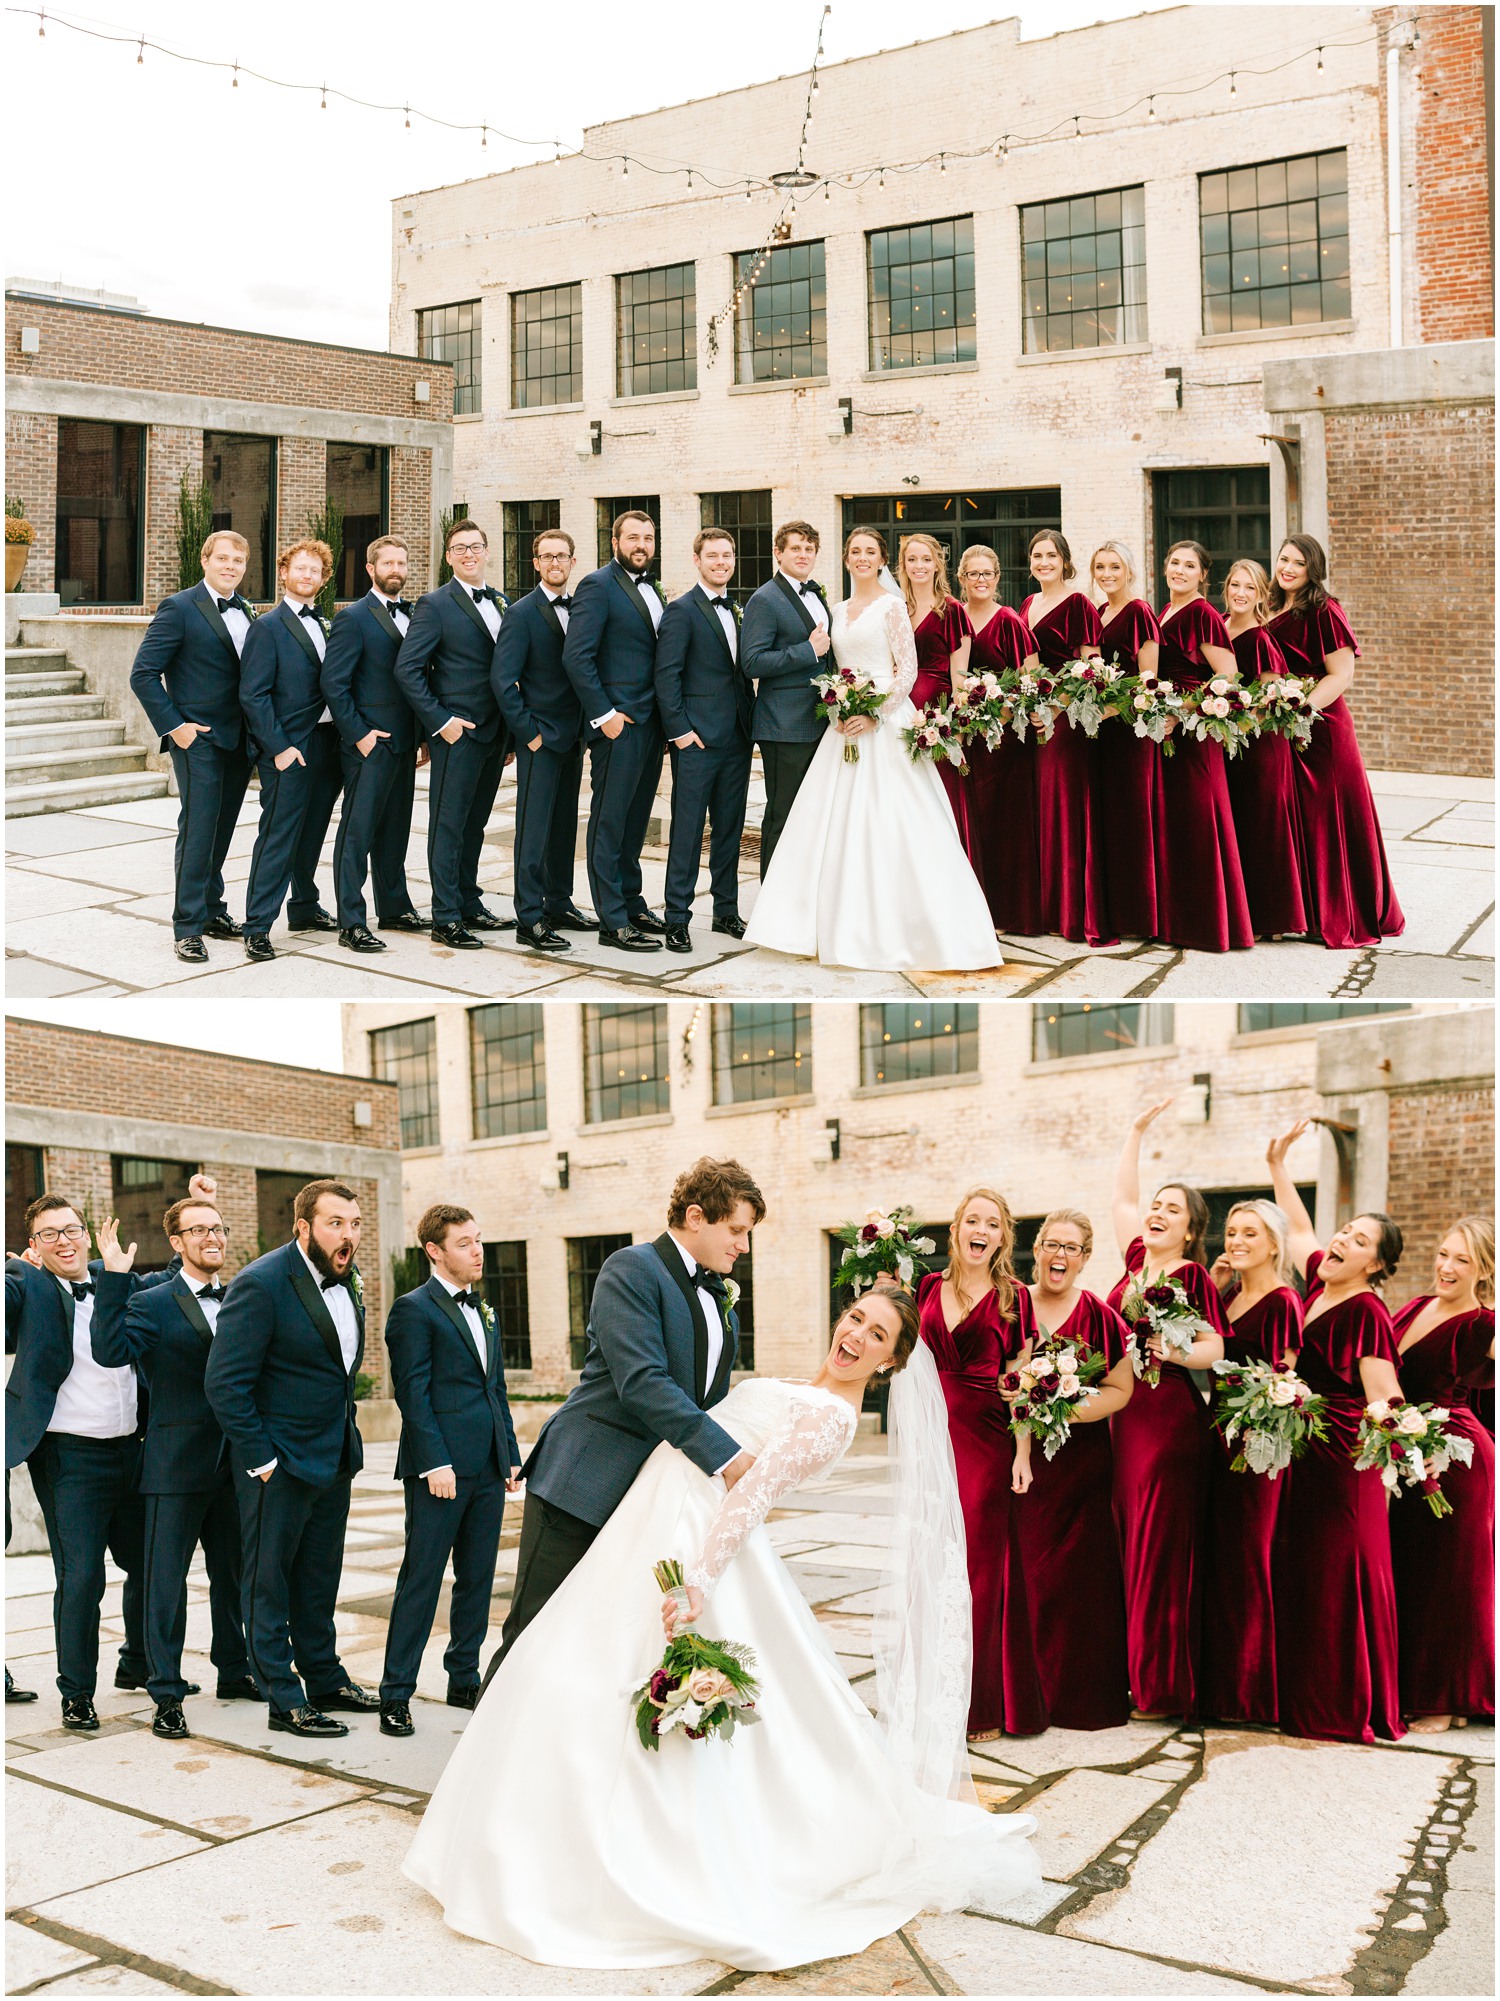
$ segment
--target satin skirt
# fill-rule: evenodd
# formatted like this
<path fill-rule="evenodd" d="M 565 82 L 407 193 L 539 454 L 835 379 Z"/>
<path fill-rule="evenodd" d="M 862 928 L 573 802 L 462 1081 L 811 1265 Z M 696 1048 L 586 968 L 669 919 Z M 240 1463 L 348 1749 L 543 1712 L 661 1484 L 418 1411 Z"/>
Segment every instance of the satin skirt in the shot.
<path fill-rule="evenodd" d="M 1130 1688 L 1138 1710 L 1191 1717 L 1198 1713 L 1199 1640 L 1210 1439 L 1206 1407 L 1185 1370 L 1168 1363 L 1156 1389 L 1139 1382 L 1129 1403 L 1111 1419 L 1114 1466 L 1113 1498 L 1123 1561 Z"/>
<path fill-rule="evenodd" d="M 1471 1410 L 1452 1409 L 1449 1425 L 1474 1443 L 1471 1466 L 1451 1465 L 1440 1484 L 1454 1511 L 1450 1517 L 1436 1519 L 1418 1493 L 1406 1492 L 1390 1506 L 1390 1530 L 1398 1625 L 1401 1710 L 1407 1716 L 1451 1714 L 1490 1719 L 1494 1712 L 1495 1445 L 1492 1438 Z"/>

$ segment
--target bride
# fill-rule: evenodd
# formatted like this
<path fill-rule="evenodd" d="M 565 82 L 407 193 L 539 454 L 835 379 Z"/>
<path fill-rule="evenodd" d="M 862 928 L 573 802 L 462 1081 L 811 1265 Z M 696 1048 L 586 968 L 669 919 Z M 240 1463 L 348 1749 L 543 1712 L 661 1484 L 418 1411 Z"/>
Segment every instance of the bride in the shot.
<path fill-rule="evenodd" d="M 856 1301 L 835 1326 L 832 1349 L 812 1382 L 745 1379 L 714 1410 L 714 1419 L 756 1457 L 731 1492 L 667 1442 L 658 1445 L 582 1560 L 505 1655 L 437 1786 L 403 1869 L 441 1904 L 450 1927 L 543 1964 L 623 1970 L 716 1958 L 744 1971 L 771 1971 L 858 1952 L 928 1908 L 998 1910 L 1041 1883 L 1026 1815 L 994 1816 L 978 1806 L 968 1774 L 964 1734 L 970 1675 L 965 1545 L 943 1397 L 908 1294 L 884 1286 Z M 761 1524 L 779 1497 L 836 1464 L 853 1439 L 865 1386 L 876 1372 L 891 1374 L 893 1553 L 874 1627 L 879 1720 L 871 1717 Z M 641 1747 L 628 1693 L 657 1662 L 678 1607 L 659 1593 L 651 1565 L 671 1556 L 685 1563 L 692 1622 L 754 1650 L 761 1724 L 726 1741 L 668 1736 L 654 1755 Z"/>
<path fill-rule="evenodd" d="M 987 902 L 963 848 L 941 778 L 930 761 L 913 762 L 900 733 L 917 715 L 909 697 L 918 672 L 915 645 L 904 599 L 883 588 L 879 578 L 888 553 L 880 531 L 857 527 L 845 542 L 844 561 L 854 580 L 851 596 L 833 609 L 830 629 L 834 659 L 890 690 L 879 718 L 859 718 L 827 730 L 796 796 L 746 930 L 747 940 L 792 955 L 856 968 L 958 970 L 998 967 L 1003 963 Z M 852 739 L 860 747 L 858 762 L 845 762 L 844 747 Z"/>

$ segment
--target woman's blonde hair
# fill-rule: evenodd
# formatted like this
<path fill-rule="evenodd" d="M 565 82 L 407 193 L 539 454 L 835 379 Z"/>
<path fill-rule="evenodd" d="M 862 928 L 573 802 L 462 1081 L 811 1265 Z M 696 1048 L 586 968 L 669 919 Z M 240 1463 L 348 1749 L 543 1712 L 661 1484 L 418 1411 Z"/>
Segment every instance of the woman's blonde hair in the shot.
<path fill-rule="evenodd" d="M 1111 553 L 1117 556 L 1125 566 L 1130 584 L 1135 585 L 1138 573 L 1134 557 L 1126 545 L 1115 539 L 1107 539 L 1096 548 L 1090 558 L 1088 572 L 1090 584 L 1094 584 L 1094 566 L 1100 554 Z"/>
<path fill-rule="evenodd" d="M 1228 588 L 1236 573 L 1242 571 L 1249 577 L 1255 592 L 1254 619 L 1257 625 L 1267 624 L 1270 614 L 1271 579 L 1260 564 L 1251 559 L 1238 559 L 1229 567 L 1221 596 L 1225 612 L 1229 613 Z"/>
<path fill-rule="evenodd" d="M 958 1253 L 958 1238 L 963 1217 L 972 1201 L 983 1200 L 992 1203 L 1002 1217 L 1000 1239 L 991 1254 L 988 1265 L 989 1280 L 997 1296 L 1000 1315 L 1008 1323 L 1015 1315 L 1016 1278 L 1013 1263 L 1015 1240 L 1014 1218 L 1006 1200 L 996 1189 L 980 1184 L 966 1191 L 955 1209 L 949 1240 L 949 1260 L 944 1276 L 967 1309 L 974 1304 L 964 1290 Z"/>
<path fill-rule="evenodd" d="M 1060 1208 L 1051 1211 L 1045 1216 L 1038 1230 L 1035 1242 L 1043 1241 L 1054 1225 L 1069 1224 L 1077 1229 L 1082 1239 L 1083 1253 L 1086 1259 L 1093 1254 L 1093 1231 L 1091 1219 L 1085 1212 L 1074 1208 Z"/>
<path fill-rule="evenodd" d="M 1291 1286 L 1293 1265 L 1290 1243 L 1290 1223 L 1285 1211 L 1269 1198 L 1249 1198 L 1233 1204 L 1225 1219 L 1226 1236 L 1229 1223 L 1237 1213 L 1250 1212 L 1261 1221 L 1272 1241 L 1274 1266 L 1279 1286 Z"/>
<path fill-rule="evenodd" d="M 899 542 L 896 572 L 909 613 L 914 613 L 915 607 L 911 586 L 906 571 L 906 551 L 911 544 L 918 543 L 929 549 L 934 558 L 935 570 L 933 582 L 934 607 L 939 615 L 952 594 L 948 576 L 945 555 L 940 543 L 933 537 L 923 532 L 915 532 L 901 537 Z"/>
<path fill-rule="evenodd" d="M 1460 1218 L 1451 1228 L 1463 1236 L 1475 1266 L 1475 1293 L 1481 1304 L 1493 1307 L 1495 1298 L 1495 1234 L 1493 1222 L 1476 1214 Z"/>
<path fill-rule="evenodd" d="M 974 544 L 964 550 L 957 567 L 956 576 L 959 587 L 959 595 L 963 597 L 966 574 L 971 558 L 981 558 L 992 564 L 995 570 L 997 589 L 1002 572 L 997 552 L 990 545 Z"/>

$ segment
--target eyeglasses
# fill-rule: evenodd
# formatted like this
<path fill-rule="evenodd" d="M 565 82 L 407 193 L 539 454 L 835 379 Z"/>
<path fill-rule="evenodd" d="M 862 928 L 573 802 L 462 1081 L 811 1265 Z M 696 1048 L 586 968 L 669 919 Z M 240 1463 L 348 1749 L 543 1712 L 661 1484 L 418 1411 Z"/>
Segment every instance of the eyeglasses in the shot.
<path fill-rule="evenodd" d="M 1073 1256 L 1085 1255 L 1083 1244 L 1063 1242 L 1051 1239 L 1046 1239 L 1036 1246 L 1036 1250 L 1045 1255 L 1059 1254 Z"/>
<path fill-rule="evenodd" d="M 477 553 L 486 546 L 480 541 L 456 541 L 449 544 L 449 553 Z"/>
<path fill-rule="evenodd" d="M 183 1237 L 219 1237 L 227 1242 L 230 1233 L 226 1226 L 219 1224 L 212 1226 L 190 1226 L 178 1232 Z"/>
<path fill-rule="evenodd" d="M 44 1228 L 33 1233 L 34 1239 L 38 1244 L 51 1247 L 61 1238 L 74 1243 L 85 1241 L 87 1234 L 85 1227 L 79 1224 L 55 1228 Z"/>

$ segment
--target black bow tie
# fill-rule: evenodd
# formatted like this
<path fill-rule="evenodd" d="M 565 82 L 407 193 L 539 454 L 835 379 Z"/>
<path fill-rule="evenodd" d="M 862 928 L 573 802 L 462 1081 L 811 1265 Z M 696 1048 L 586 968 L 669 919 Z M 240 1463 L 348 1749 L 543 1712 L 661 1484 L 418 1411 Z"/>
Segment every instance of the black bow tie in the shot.
<path fill-rule="evenodd" d="M 339 1277 L 323 1277 L 320 1282 L 322 1291 L 329 1291 L 344 1286 L 344 1280 Z"/>
<path fill-rule="evenodd" d="M 727 1290 L 724 1277 L 699 1266 L 695 1279 L 696 1286 L 707 1291 L 721 1304 L 727 1299 Z"/>
<path fill-rule="evenodd" d="M 91 1282 L 69 1282 L 75 1300 L 80 1301 L 93 1295 L 95 1288 Z"/>
<path fill-rule="evenodd" d="M 557 609 L 570 610 L 573 603 L 572 595 L 560 595 L 553 600 Z"/>
<path fill-rule="evenodd" d="M 487 599 L 499 603 L 499 594 L 494 588 L 486 585 L 479 587 L 472 587 L 472 593 L 477 603 Z"/>
<path fill-rule="evenodd" d="M 316 622 L 320 622 L 318 613 L 315 607 L 311 605 L 304 605 L 299 608 L 298 616 Z"/>
<path fill-rule="evenodd" d="M 471 1288 L 467 1288 L 456 1292 L 453 1296 L 456 1302 L 461 1305 L 468 1305 L 478 1307 Z"/>
<path fill-rule="evenodd" d="M 221 615 L 232 609 L 243 609 L 237 594 L 227 598 L 222 598 L 215 596 L 214 601 L 217 609 Z"/>
<path fill-rule="evenodd" d="M 409 602 L 401 598 L 386 601 L 386 608 L 391 612 L 399 611 L 409 616 L 411 609 Z"/>
<path fill-rule="evenodd" d="M 218 1303 L 224 1299 L 226 1288 L 221 1284 L 210 1284 L 199 1289 L 197 1296 L 200 1300 L 206 1300 Z"/>
<path fill-rule="evenodd" d="M 708 602 L 712 607 L 726 609 L 730 608 L 727 597 L 721 595 L 708 598 Z"/>

